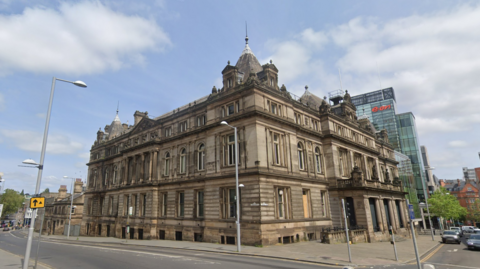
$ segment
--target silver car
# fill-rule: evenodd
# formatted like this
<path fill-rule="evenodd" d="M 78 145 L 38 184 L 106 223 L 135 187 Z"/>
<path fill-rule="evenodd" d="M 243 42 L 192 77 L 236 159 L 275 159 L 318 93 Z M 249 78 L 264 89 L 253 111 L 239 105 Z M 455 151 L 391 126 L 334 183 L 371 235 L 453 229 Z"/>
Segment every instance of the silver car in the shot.
<path fill-rule="evenodd" d="M 453 231 L 448 231 L 448 230 L 444 232 L 442 236 L 442 241 L 443 243 L 447 243 L 451 241 L 452 241 L 455 243 L 460 244 L 461 242 L 460 235 L 459 237 L 458 232 L 451 230 Z"/>
<path fill-rule="evenodd" d="M 480 234 L 472 234 L 468 240 L 467 241 L 467 245 L 468 249 L 480 249 Z"/>

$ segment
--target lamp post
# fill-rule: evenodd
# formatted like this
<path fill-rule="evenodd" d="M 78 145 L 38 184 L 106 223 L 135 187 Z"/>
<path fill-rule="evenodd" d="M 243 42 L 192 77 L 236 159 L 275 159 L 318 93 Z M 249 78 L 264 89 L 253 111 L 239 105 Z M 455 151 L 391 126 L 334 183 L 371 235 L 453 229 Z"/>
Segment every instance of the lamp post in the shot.
<path fill-rule="evenodd" d="M 3 192 L 4 188 L 3 187 L 5 180 L 3 177 L 2 179 L 0 175 L 0 196 Z"/>
<path fill-rule="evenodd" d="M 34 197 L 38 196 L 40 189 L 41 180 L 43 171 L 45 153 L 46 149 L 48 134 L 51 112 L 54 94 L 55 88 L 55 84 L 56 80 L 71 83 L 77 86 L 85 88 L 88 86 L 84 82 L 80 81 L 74 81 L 74 82 L 53 77 L 50 95 L 46 121 L 45 126 L 42 147 L 41 152 L 40 163 L 36 163 L 30 159 L 23 162 L 24 164 L 33 165 L 38 168 L 38 172 L 36 186 L 35 190 Z M 34 224 L 37 210 L 34 208 L 32 215 L 32 219 L 28 234 L 24 260 L 23 269 L 28 269 L 31 248 L 34 229 Z"/>
<path fill-rule="evenodd" d="M 238 169 L 238 148 L 237 131 L 237 127 L 230 126 L 226 121 L 223 121 L 219 124 L 224 125 L 225 125 L 234 129 L 235 157 L 235 169 L 236 189 L 236 213 L 237 219 L 236 217 L 237 233 L 237 251 L 241 253 L 241 240 L 240 235 L 241 237 L 240 228 L 240 221 L 239 200 L 239 190 Z"/>
<path fill-rule="evenodd" d="M 427 193 L 426 189 L 425 180 L 422 180 L 422 183 L 424 195 L 425 203 L 427 211 L 430 228 L 432 239 L 432 241 L 435 241 L 434 237 L 433 228 L 431 220 L 431 217 L 429 211 L 429 207 L 427 199 Z M 432 170 L 435 168 L 433 167 L 427 167 L 424 169 L 428 170 Z M 423 208 L 422 211 L 423 213 Z"/>
<path fill-rule="evenodd" d="M 69 221 L 67 233 L 67 241 L 69 238 L 69 236 L 71 228 L 71 218 L 73 206 L 73 198 L 74 192 L 73 190 L 75 178 L 72 177 L 71 190 L 71 195 L 70 199 L 71 201 L 69 217 Z M 64 176 L 64 178 L 69 178 L 68 176 Z"/>

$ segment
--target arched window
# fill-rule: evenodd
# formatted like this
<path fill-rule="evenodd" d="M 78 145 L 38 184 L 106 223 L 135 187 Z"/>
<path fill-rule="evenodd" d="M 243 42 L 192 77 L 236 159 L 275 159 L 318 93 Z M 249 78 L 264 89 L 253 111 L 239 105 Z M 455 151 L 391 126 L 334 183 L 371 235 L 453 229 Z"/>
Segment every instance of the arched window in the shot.
<path fill-rule="evenodd" d="M 109 171 L 108 168 L 105 170 L 105 173 L 103 181 L 103 185 L 106 186 L 108 182 Z"/>
<path fill-rule="evenodd" d="M 180 173 L 185 173 L 186 171 L 186 150 L 187 149 L 183 148 L 180 153 Z"/>
<path fill-rule="evenodd" d="M 164 176 L 169 176 L 170 160 L 170 155 L 168 151 L 165 155 L 165 161 L 164 172 Z"/>
<path fill-rule="evenodd" d="M 315 159 L 316 169 L 317 173 L 322 173 L 322 157 L 321 152 L 319 147 L 316 147 L 315 150 Z"/>
<path fill-rule="evenodd" d="M 198 148 L 198 170 L 204 170 L 205 168 L 205 148 L 204 144 L 200 144 Z"/>
<path fill-rule="evenodd" d="M 112 181 L 113 179 L 113 184 L 116 184 L 117 183 L 118 167 L 115 165 L 113 169 L 113 177 Z"/>
<path fill-rule="evenodd" d="M 298 152 L 299 164 L 299 168 L 300 170 L 304 170 L 305 168 L 305 163 L 303 147 L 301 143 L 298 143 L 297 148 Z"/>

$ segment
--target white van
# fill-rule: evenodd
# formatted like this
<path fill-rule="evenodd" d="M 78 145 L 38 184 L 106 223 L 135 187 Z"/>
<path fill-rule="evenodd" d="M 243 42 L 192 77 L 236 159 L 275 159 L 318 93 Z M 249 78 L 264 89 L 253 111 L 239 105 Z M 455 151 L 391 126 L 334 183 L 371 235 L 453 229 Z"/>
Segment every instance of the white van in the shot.
<path fill-rule="evenodd" d="M 475 228 L 472 226 L 463 226 L 461 227 L 463 232 L 466 233 L 474 233 Z"/>

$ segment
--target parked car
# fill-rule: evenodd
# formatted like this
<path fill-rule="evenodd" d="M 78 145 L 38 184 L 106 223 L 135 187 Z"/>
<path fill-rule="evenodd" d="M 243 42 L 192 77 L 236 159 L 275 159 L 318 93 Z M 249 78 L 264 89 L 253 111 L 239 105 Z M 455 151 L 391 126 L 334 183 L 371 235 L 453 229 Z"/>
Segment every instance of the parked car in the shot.
<path fill-rule="evenodd" d="M 458 231 L 450 230 L 448 230 L 444 232 L 442 236 L 442 241 L 443 243 L 447 243 L 451 241 L 452 241 L 455 243 L 460 244 L 461 242 L 460 235 L 459 237 Z"/>
<path fill-rule="evenodd" d="M 450 227 L 451 232 L 452 231 L 456 231 L 461 238 L 463 235 L 462 229 L 459 227 Z"/>
<path fill-rule="evenodd" d="M 468 240 L 467 241 L 467 245 L 468 249 L 480 249 L 480 234 L 472 234 Z"/>
<path fill-rule="evenodd" d="M 6 226 L 3 228 L 3 231 L 10 231 L 10 228 Z"/>

